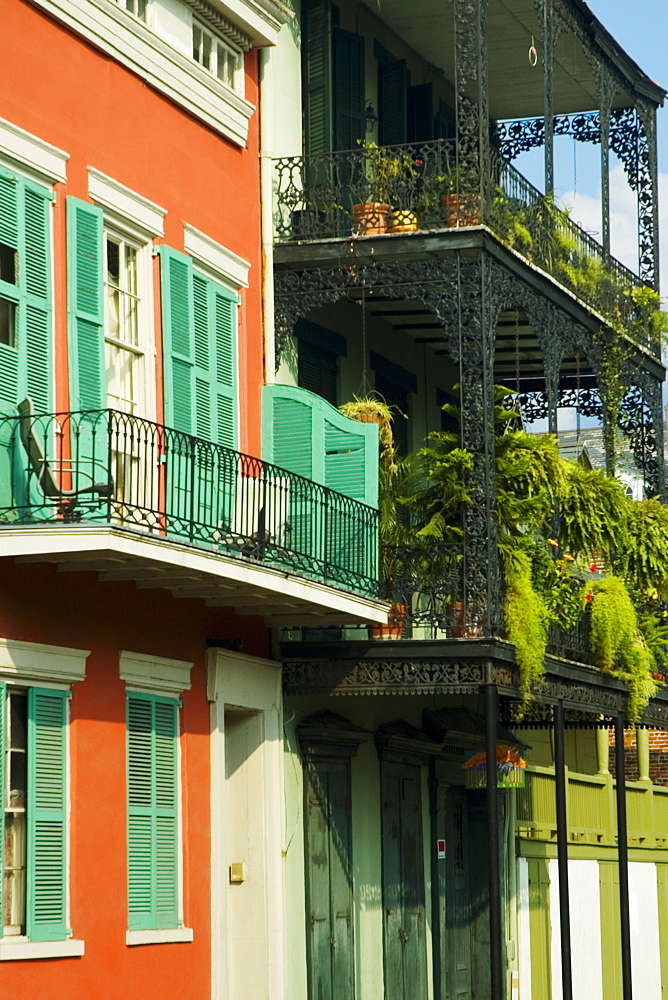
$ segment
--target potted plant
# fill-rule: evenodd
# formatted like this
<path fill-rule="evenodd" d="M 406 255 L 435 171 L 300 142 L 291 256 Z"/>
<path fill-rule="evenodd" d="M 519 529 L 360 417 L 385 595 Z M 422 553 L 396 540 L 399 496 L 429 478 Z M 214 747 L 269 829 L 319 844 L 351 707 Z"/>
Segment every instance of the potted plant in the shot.
<path fill-rule="evenodd" d="M 363 147 L 366 188 L 368 192 L 367 200 L 351 206 L 356 230 L 360 235 L 377 235 L 387 232 L 392 222 L 392 197 L 399 194 L 403 185 L 408 182 L 413 186 L 418 174 L 418 169 L 412 157 L 406 152 L 400 149 L 380 147 L 374 142 L 366 142 L 360 139 L 359 144 Z M 396 224 L 400 227 L 411 223 L 403 214 L 396 219 Z M 402 227 L 393 231 L 404 231 Z"/>

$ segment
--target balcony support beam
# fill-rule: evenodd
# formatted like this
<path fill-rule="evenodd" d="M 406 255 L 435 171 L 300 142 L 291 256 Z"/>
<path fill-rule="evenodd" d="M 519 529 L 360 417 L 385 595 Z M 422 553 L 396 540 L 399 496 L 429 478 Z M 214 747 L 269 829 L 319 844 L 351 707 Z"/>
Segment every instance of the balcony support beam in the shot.
<path fill-rule="evenodd" d="M 486 792 L 488 839 L 489 915 L 490 947 L 490 1000 L 504 1000 L 504 979 L 502 959 L 501 877 L 499 850 L 499 828 L 498 815 L 499 797 L 497 783 L 496 748 L 497 743 L 498 693 L 496 686 L 490 683 L 483 686 L 483 693 L 485 708 L 486 757 L 487 767 Z"/>
<path fill-rule="evenodd" d="M 571 948 L 568 853 L 567 781 L 567 775 L 565 763 L 564 728 L 564 715 L 563 702 L 559 701 L 554 708 L 554 752 L 558 871 L 559 893 L 562 1000 L 573 1000 Z"/>
<path fill-rule="evenodd" d="M 631 940 L 630 936 L 628 851 L 627 826 L 626 785 L 624 736 L 625 732 L 623 715 L 617 714 L 615 721 L 616 800 L 617 808 L 617 831 L 620 909 L 621 956 L 622 976 L 622 1000 L 632 1000 Z"/>
<path fill-rule="evenodd" d="M 489 149 L 488 134 L 489 110 L 488 103 L 487 14 L 488 0 L 454 0 L 455 81 L 456 123 L 457 140 L 456 153 L 459 194 L 479 194 L 482 200 L 489 171 Z"/>

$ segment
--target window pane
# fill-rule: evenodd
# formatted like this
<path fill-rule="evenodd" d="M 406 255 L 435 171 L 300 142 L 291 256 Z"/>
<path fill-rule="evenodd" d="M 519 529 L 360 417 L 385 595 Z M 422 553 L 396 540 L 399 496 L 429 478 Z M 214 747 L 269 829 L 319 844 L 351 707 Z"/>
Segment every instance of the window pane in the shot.
<path fill-rule="evenodd" d="M 21 813 L 16 814 L 8 813 L 5 817 L 4 858 L 4 893 L 3 922 L 6 932 L 18 934 L 22 932 L 25 922 L 26 830 L 26 815 Z"/>
<path fill-rule="evenodd" d="M 11 284 L 16 284 L 16 249 L 0 242 L 0 280 L 4 281 Z"/>
<path fill-rule="evenodd" d="M 0 344 L 4 344 L 10 346 L 15 346 L 16 307 L 15 303 L 0 297 Z"/>
<path fill-rule="evenodd" d="M 11 692 L 9 697 L 10 705 L 10 747 L 13 749 L 20 749 L 25 750 L 27 746 L 26 720 L 27 716 L 27 699 L 25 694 Z"/>

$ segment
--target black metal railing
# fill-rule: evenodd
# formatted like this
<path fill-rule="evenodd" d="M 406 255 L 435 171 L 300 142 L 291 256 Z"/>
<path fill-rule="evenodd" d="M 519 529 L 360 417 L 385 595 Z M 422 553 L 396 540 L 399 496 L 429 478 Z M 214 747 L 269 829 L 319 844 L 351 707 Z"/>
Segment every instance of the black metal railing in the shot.
<path fill-rule="evenodd" d="M 0 422 L 0 454 L 0 527 L 43 523 L 96 525 L 103 524 L 144 532 L 296 574 L 368 596 L 378 595 L 377 510 L 262 460 L 123 412 L 103 410 L 3 418 Z"/>
<path fill-rule="evenodd" d="M 641 279 L 611 255 L 548 196 L 544 196 L 492 147 L 487 148 L 489 173 L 484 185 L 457 166 L 457 148 L 455 140 L 436 140 L 431 142 L 382 147 L 372 145 L 310 157 L 290 157 L 274 160 L 274 211 L 275 239 L 280 242 L 448 229 L 484 224 L 491 228 L 504 242 L 559 281 L 612 324 L 655 353 L 659 342 L 649 315 L 657 306 L 644 304 Z"/>

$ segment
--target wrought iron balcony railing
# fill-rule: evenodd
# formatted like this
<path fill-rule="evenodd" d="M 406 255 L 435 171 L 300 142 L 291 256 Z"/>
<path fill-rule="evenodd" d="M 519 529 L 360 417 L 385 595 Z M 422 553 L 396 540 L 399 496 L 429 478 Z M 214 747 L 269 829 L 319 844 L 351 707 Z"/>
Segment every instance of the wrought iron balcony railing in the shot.
<path fill-rule="evenodd" d="M 439 140 L 431 142 L 387 147 L 366 146 L 310 158 L 292 157 L 274 160 L 275 236 L 278 242 L 311 240 L 356 235 L 373 235 L 449 229 L 484 224 L 491 228 L 505 243 L 550 274 L 617 327 L 654 352 L 659 347 L 649 313 L 654 310 L 643 304 L 643 281 L 603 249 L 599 243 L 570 219 L 568 213 L 534 187 L 492 147 L 487 148 L 489 175 L 482 187 L 458 168 L 455 140 Z"/>
<path fill-rule="evenodd" d="M 24 415 L 0 419 L 0 443 L 7 449 L 0 470 L 0 528 L 49 523 L 56 525 L 108 525 L 143 532 L 323 582 L 368 597 L 378 593 L 377 510 L 261 460 L 129 414 L 110 410 L 33 415 L 22 405 Z"/>

